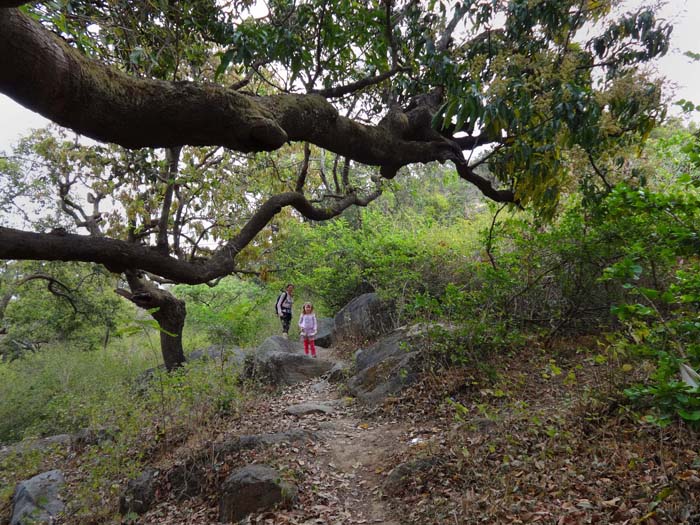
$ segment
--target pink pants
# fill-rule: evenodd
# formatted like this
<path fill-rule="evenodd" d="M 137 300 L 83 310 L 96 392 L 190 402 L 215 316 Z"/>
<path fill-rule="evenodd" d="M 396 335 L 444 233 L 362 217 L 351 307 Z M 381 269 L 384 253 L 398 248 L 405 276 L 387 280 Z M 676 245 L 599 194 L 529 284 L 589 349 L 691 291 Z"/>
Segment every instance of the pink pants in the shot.
<path fill-rule="evenodd" d="M 309 338 L 303 337 L 304 346 L 304 350 L 306 355 L 309 355 L 309 350 L 310 352 L 312 357 L 316 357 L 316 353 L 315 342 L 314 338 Z"/>

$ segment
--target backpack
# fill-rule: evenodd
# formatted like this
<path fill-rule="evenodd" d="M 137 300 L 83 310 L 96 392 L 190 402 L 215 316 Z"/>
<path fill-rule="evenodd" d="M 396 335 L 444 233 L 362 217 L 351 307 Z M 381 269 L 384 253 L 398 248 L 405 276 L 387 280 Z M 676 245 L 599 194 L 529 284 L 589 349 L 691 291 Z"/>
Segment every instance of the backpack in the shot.
<path fill-rule="evenodd" d="M 275 303 L 274 308 L 274 312 L 277 317 L 279 315 L 278 308 L 277 309 L 278 304 L 286 299 L 287 292 L 283 291 L 278 297 Z"/>

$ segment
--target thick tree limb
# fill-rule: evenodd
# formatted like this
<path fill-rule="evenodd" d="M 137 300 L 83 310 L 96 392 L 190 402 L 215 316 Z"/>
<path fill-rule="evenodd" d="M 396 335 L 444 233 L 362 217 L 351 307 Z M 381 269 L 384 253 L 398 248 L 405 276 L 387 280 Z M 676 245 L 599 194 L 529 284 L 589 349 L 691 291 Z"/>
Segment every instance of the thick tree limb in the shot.
<path fill-rule="evenodd" d="M 516 202 L 514 193 L 510 190 L 495 190 L 489 181 L 475 173 L 464 161 L 460 163 L 455 163 L 458 174 L 461 178 L 475 185 L 487 197 L 497 202 L 502 202 L 506 203 L 511 202 Z"/>
<path fill-rule="evenodd" d="M 253 97 L 217 85 L 137 79 L 86 58 L 36 22 L 14 9 L 2 9 L 0 13 L 0 92 L 57 123 L 97 140 L 119 144 L 128 148 L 220 145 L 239 151 L 265 151 L 279 148 L 288 141 L 305 141 L 368 165 L 393 167 L 434 161 L 459 160 L 452 144 L 425 127 L 426 118 L 409 119 L 411 127 L 403 137 L 382 126 L 367 126 L 343 117 L 323 96 L 282 94 L 268 97 Z"/>
<path fill-rule="evenodd" d="M 115 273 L 138 269 L 181 283 L 190 284 L 204 283 L 229 274 L 235 270 L 235 257 L 270 221 L 284 206 L 291 206 L 304 216 L 312 220 L 322 221 L 336 216 L 352 205 L 364 206 L 377 197 L 379 191 L 364 197 L 353 194 L 334 202 L 330 207 L 314 207 L 301 193 L 288 192 L 274 196 L 264 203 L 242 229 L 230 242 L 218 249 L 208 261 L 182 261 L 161 253 L 151 247 L 125 241 L 64 233 L 60 235 L 28 232 L 10 228 L 0 227 L 0 259 L 80 261 L 98 263 Z"/>
<path fill-rule="evenodd" d="M 287 139 L 286 134 L 273 119 L 273 115 L 253 98 L 216 85 L 196 85 L 192 83 L 134 79 L 119 71 L 89 60 L 39 24 L 15 9 L 1 9 L 0 14 L 0 90 L 18 102 L 59 124 L 99 140 L 116 143 L 130 148 L 179 146 L 188 143 L 194 145 L 220 144 L 242 151 L 271 150 L 281 147 Z M 219 141 L 211 139 L 218 134 Z"/>

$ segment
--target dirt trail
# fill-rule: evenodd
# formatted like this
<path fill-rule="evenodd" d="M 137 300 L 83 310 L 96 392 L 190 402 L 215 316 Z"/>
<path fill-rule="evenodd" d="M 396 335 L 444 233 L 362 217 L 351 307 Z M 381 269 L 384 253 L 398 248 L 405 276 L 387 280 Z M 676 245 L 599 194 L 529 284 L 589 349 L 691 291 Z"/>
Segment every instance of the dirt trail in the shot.
<path fill-rule="evenodd" d="M 399 521 L 391 520 L 391 512 L 382 496 L 382 484 L 397 452 L 405 447 L 409 429 L 401 422 L 367 420 L 362 417 L 362 407 L 341 393 L 342 387 L 319 378 L 286 388 L 269 406 L 270 420 L 276 422 L 270 432 L 293 428 L 301 428 L 313 432 L 317 439 L 314 445 L 307 450 L 299 450 L 297 464 L 304 468 L 305 478 L 300 480 L 301 504 L 305 510 L 305 521 L 297 522 L 309 524 L 358 524 L 399 525 Z M 289 406 L 309 403 L 332 407 L 333 412 L 325 414 L 318 413 L 296 416 L 287 415 L 286 411 Z M 336 356 L 329 350 L 324 349 L 318 354 L 321 359 L 335 360 Z M 288 511 L 287 518 L 300 517 L 297 510 Z M 282 520 L 285 512 L 280 512 L 275 519 Z"/>
<path fill-rule="evenodd" d="M 312 476 L 303 482 L 302 492 L 310 486 L 312 507 L 317 506 L 318 520 L 305 523 L 323 523 L 399 525 L 396 521 L 390 520 L 390 513 L 382 497 L 382 484 L 397 449 L 403 446 L 406 429 L 397 422 L 364 422 L 361 413 L 361 409 L 342 397 L 337 387 L 323 380 L 315 380 L 286 389 L 280 399 L 281 405 L 277 410 L 283 413 L 286 407 L 302 403 L 313 403 L 332 406 L 334 410 L 331 414 L 311 414 L 295 417 L 294 426 L 313 432 L 318 438 L 315 448 L 303 459 L 306 472 Z"/>
<path fill-rule="evenodd" d="M 382 498 L 382 486 L 388 472 L 393 468 L 396 455 L 408 446 L 410 427 L 403 422 L 363 417 L 364 408 L 343 394 L 343 385 L 330 383 L 322 378 L 316 378 L 252 400 L 233 418 L 227 420 L 217 430 L 220 439 L 242 435 L 274 434 L 291 430 L 307 430 L 310 438 L 302 442 L 285 443 L 241 452 L 232 462 L 232 468 L 251 463 L 265 463 L 278 470 L 285 479 L 294 483 L 299 489 L 298 499 L 291 508 L 253 514 L 240 523 L 260 525 L 358 525 L 362 524 L 401 525 L 393 517 L 387 501 Z M 217 497 L 213 493 L 210 497 L 194 498 L 185 503 L 164 502 L 142 517 L 141 523 L 178 525 L 218 523 Z M 289 408 L 301 404 L 323 405 L 316 412 L 300 415 L 289 414 Z M 322 349 L 318 358 L 335 361 L 339 358 L 330 350 Z"/>

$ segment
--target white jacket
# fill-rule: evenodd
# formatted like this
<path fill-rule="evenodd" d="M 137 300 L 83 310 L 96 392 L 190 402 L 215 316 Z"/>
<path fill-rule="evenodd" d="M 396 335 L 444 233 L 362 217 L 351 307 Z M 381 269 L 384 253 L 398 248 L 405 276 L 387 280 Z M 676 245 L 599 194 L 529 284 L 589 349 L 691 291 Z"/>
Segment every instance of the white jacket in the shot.
<path fill-rule="evenodd" d="M 301 331 L 301 333 L 307 337 L 315 336 L 317 332 L 317 322 L 316 317 L 314 313 L 306 314 L 302 313 L 300 317 L 298 325 Z"/>

